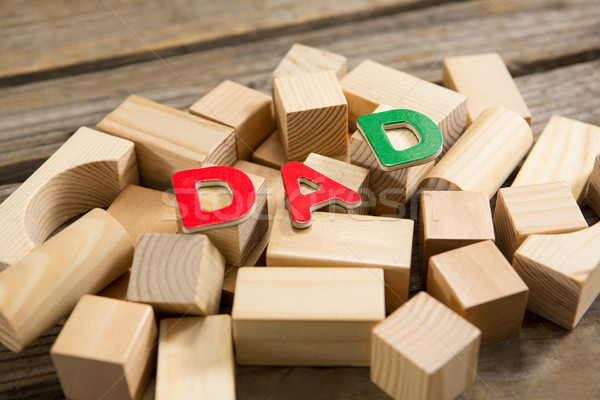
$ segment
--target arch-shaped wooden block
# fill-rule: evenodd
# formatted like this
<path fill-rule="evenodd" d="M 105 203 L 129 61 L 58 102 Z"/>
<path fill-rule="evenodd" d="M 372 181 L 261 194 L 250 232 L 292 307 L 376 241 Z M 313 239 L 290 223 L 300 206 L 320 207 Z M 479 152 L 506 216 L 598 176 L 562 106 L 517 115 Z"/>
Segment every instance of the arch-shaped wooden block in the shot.
<path fill-rule="evenodd" d="M 32 175 L 7 199 L 0 206 L 0 271 L 18 261 L 31 250 L 42 243 L 59 226 L 74 217 L 95 208 L 108 206 L 127 184 L 138 184 L 138 175 L 134 144 L 130 141 L 105 134 L 88 128 L 82 127 L 66 142 Z"/>

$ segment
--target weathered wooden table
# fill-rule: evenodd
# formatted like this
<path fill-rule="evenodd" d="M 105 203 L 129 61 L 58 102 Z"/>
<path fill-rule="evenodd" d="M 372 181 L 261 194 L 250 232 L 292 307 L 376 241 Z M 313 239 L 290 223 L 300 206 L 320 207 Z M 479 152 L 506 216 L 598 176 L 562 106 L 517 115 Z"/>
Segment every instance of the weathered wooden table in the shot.
<path fill-rule="evenodd" d="M 0 5 L 0 200 L 4 199 L 81 125 L 92 126 L 132 92 L 183 109 L 226 78 L 269 93 L 270 72 L 295 41 L 347 55 L 350 69 L 366 57 L 437 82 L 441 76 L 441 60 L 444 56 L 489 51 L 501 52 L 533 114 L 533 130 L 537 136 L 551 115 L 558 114 L 600 125 L 600 2 L 596 0 L 470 0 L 466 1 L 370 0 L 243 1 L 137 0 L 18 1 L 4 0 Z M 520 336 L 481 349 L 477 381 L 460 399 L 600 399 L 600 301 L 594 303 L 577 328 L 570 332 L 528 313 Z M 276 368 L 240 367 L 237 371 L 238 399 L 384 399 L 389 398 L 370 382 L 367 368 Z M 63 397 L 48 352 L 60 328 L 53 328 L 19 355 L 0 348 L 0 399 L 51 399 Z M 411 290 L 419 290 L 419 259 L 415 251 Z M 589 209 L 584 210 L 590 224 L 598 221 Z M 145 397 L 153 398 L 151 386 Z"/>

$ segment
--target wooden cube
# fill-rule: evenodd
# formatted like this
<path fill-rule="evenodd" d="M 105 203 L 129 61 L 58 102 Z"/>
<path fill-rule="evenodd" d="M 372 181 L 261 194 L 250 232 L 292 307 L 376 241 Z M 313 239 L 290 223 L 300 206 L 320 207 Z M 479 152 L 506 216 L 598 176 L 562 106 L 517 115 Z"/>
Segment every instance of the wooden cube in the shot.
<path fill-rule="evenodd" d="M 383 272 L 380 268 L 258 268 L 239 268 L 232 314 L 237 363 L 244 365 L 369 366 L 370 350 L 370 331 L 385 316 Z"/>
<path fill-rule="evenodd" d="M 587 228 L 588 225 L 576 201 L 565 182 L 561 182 L 538 184 L 500 189 L 497 196 L 494 217 L 494 225 L 496 237 L 496 243 L 507 259 L 511 262 L 515 251 L 530 234 L 548 234 L 565 233 Z"/>
<path fill-rule="evenodd" d="M 600 223 L 591 227 L 571 233 L 548 235 L 530 235 L 516 251 L 513 261 L 513 266 L 530 289 L 527 309 L 551 321 L 568 329 L 573 329 L 593 302 L 600 292 L 600 253 L 598 249 L 600 245 Z"/>
<path fill-rule="evenodd" d="M 487 240 L 494 241 L 495 237 L 489 201 L 485 192 L 439 191 L 423 191 L 420 195 L 420 227 L 419 231 L 422 260 L 421 274 L 423 284 L 427 283 L 427 267 L 431 256 L 464 246 Z"/>
<path fill-rule="evenodd" d="M 272 73 L 272 84 L 275 78 L 298 75 L 315 72 L 332 70 L 335 74 L 339 80 L 347 73 L 347 62 L 346 57 L 320 49 L 296 43 L 295 42 L 290 49 Z"/>
<path fill-rule="evenodd" d="M 314 153 L 311 153 L 304 162 L 304 164 L 331 179 L 361 194 L 362 198 L 362 204 L 357 208 L 348 210 L 342 207 L 335 205 L 328 207 L 323 207 L 322 210 L 331 212 L 355 214 L 367 214 L 369 209 L 368 205 L 368 179 L 369 171 L 365 168 Z"/>
<path fill-rule="evenodd" d="M 478 243 L 456 249 L 431 257 L 429 261 L 429 271 L 427 281 L 427 292 L 480 329 L 482 333 L 481 340 L 482 346 L 519 335 L 527 303 L 529 289 L 491 240 Z"/>
<path fill-rule="evenodd" d="M 127 300 L 151 304 L 156 310 L 172 313 L 198 315 L 218 314 L 223 279 L 225 268 L 225 260 L 216 248 L 205 235 L 141 234 L 134 256 L 127 294 Z"/>
<path fill-rule="evenodd" d="M 499 53 L 492 52 L 443 58 L 443 85 L 468 97 L 467 110 L 468 124 L 470 124 L 487 108 L 499 106 L 515 111 L 520 115 L 531 125 L 531 114 L 502 58 Z"/>
<path fill-rule="evenodd" d="M 249 159 L 251 152 L 258 147 L 275 128 L 273 105 L 272 98 L 262 93 L 231 81 L 226 80 L 190 107 L 189 112 L 193 114 L 235 129 L 236 138 L 237 158 L 245 160 Z"/>
<path fill-rule="evenodd" d="M 340 154 L 348 152 L 348 109 L 346 100 L 334 71 L 323 71 L 307 74 L 276 78 L 274 82 L 274 100 L 279 133 L 287 159 L 291 161 L 305 159 L 312 151 L 327 156 Z"/>
<path fill-rule="evenodd" d="M 259 145 L 252 155 L 252 161 L 261 165 L 276 169 L 280 169 L 282 165 L 288 161 L 278 132 L 274 130 L 263 143 Z"/>
<path fill-rule="evenodd" d="M 414 221 L 407 219 L 314 212 L 311 226 L 303 230 L 293 229 L 288 210 L 280 210 L 277 215 L 267 250 L 267 267 L 354 267 L 361 268 L 370 267 L 383 268 L 386 286 L 385 293 L 386 309 L 389 313 L 394 310 L 408 299 Z"/>
<path fill-rule="evenodd" d="M 596 158 L 593 170 L 590 176 L 589 190 L 587 197 L 587 203 L 595 212 L 600 217 L 600 153 Z"/>
<path fill-rule="evenodd" d="M 420 292 L 373 329 L 371 357 L 371 380 L 394 399 L 429 400 L 452 400 L 472 384 L 475 379 L 481 333 L 477 328 L 425 292 Z"/>
<path fill-rule="evenodd" d="M 171 177 L 177 171 L 199 168 L 206 162 L 221 165 L 233 165 L 237 158 L 235 143 L 235 133 L 232 128 L 198 117 L 132 94 L 129 98 L 97 124 L 99 130 L 127 139 L 134 142 L 142 186 L 163 190 L 172 187 Z"/>
<path fill-rule="evenodd" d="M 158 358 L 155 399 L 160 400 L 187 399 L 207 400 L 211 399 L 228 400 L 235 400 L 235 365 L 232 338 L 231 319 L 230 315 L 213 315 L 215 316 L 171 319 L 161 320 L 158 350 Z"/>
<path fill-rule="evenodd" d="M 106 400 L 141 399 L 150 378 L 153 372 L 156 358 L 155 343 L 157 336 L 157 330 L 152 308 L 147 305 L 133 303 L 96 296 L 86 295 L 81 298 L 52 347 L 50 354 L 63 391 L 66 398 L 77 400 L 95 400 L 101 398 Z"/>

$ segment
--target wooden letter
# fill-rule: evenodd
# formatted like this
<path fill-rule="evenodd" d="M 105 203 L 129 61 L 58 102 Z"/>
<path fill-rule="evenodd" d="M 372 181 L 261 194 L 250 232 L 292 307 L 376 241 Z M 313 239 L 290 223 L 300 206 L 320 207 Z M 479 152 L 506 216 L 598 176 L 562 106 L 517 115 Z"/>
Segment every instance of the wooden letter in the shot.
<path fill-rule="evenodd" d="M 593 170 L 590 177 L 589 189 L 587 199 L 587 203 L 595 212 L 600 217 L 600 153 L 596 158 Z"/>
<path fill-rule="evenodd" d="M 57 228 L 70 219 L 97 207 L 106 207 L 113 201 L 126 185 L 138 182 L 138 177 L 134 147 L 132 142 L 101 133 L 83 126 L 68 140 L 33 174 L 9 197 L 0 206 L 0 271 L 18 261 L 35 247 L 40 245 Z"/>
<path fill-rule="evenodd" d="M 308 73 L 332 70 L 339 80 L 347 73 L 347 62 L 346 57 L 330 52 L 316 48 L 296 43 L 291 48 L 272 73 L 272 85 L 275 78 L 298 75 Z"/>
<path fill-rule="evenodd" d="M 383 270 L 376 268 L 239 268 L 232 314 L 236 357 L 239 364 L 246 365 L 364 366 L 369 365 L 370 333 L 374 325 L 385 318 Z"/>
<path fill-rule="evenodd" d="M 99 130 L 130 140 L 135 143 L 135 147 L 142 185 L 154 189 L 163 190 L 171 187 L 171 177 L 176 171 L 198 168 L 206 162 L 221 165 L 233 165 L 237 158 L 234 132 L 232 128 L 209 121 L 135 95 L 132 95 L 100 122 L 97 126 Z"/>
<path fill-rule="evenodd" d="M 530 185 L 517 187 L 503 188 L 498 191 L 494 217 L 494 224 L 497 245 L 508 260 L 512 261 L 514 253 L 527 237 L 533 234 L 552 234 L 572 232 L 589 227 L 576 201 L 565 181 L 551 183 Z"/>
<path fill-rule="evenodd" d="M 509 176 L 530 148 L 533 141 L 531 129 L 524 119 L 514 112 L 503 108 L 498 107 L 485 110 L 441 160 L 428 174 L 420 185 L 419 189 L 448 190 L 481 191 L 487 192 L 490 199 L 494 196 L 503 183 Z"/>
<path fill-rule="evenodd" d="M 371 354 L 371 380 L 389 395 L 397 400 L 405 399 L 418 400 L 452 400 L 470 386 L 475 377 L 481 333 L 477 328 L 425 292 L 420 292 L 373 329 Z"/>
<path fill-rule="evenodd" d="M 232 338 L 231 317 L 227 315 L 213 315 L 215 316 L 174 319 L 165 319 L 161 321 L 160 328 L 155 400 L 189 399 L 200 400 L 235 400 L 235 365 Z"/>
<path fill-rule="evenodd" d="M 181 314 L 202 315 L 214 314 L 218 313 L 226 261 L 205 235 L 141 234 L 134 256 L 127 294 L 127 300 L 151 304 L 157 311 Z"/>
<path fill-rule="evenodd" d="M 157 336 L 156 322 L 150 306 L 96 296 L 86 295 L 81 298 L 51 349 L 51 357 L 65 396 L 69 399 L 84 400 L 136 400 L 141 398 L 153 372 L 156 359 L 155 343 Z"/>
<path fill-rule="evenodd" d="M 427 292 L 480 329 L 482 333 L 481 341 L 482 345 L 490 344 L 519 334 L 527 304 L 528 288 L 492 241 L 485 241 L 430 257 L 427 284 Z"/>

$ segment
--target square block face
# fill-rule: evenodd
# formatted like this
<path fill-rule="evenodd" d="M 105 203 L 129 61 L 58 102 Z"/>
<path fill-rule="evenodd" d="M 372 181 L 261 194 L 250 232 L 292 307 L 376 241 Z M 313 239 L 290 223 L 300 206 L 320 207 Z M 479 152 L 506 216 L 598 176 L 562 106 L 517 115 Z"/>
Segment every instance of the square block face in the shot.
<path fill-rule="evenodd" d="M 151 375 L 155 359 L 154 345 L 157 335 L 156 327 L 152 308 L 146 305 L 133 303 L 101 297 L 86 295 L 81 298 L 51 349 L 51 355 L 66 398 L 89 399 L 137 399 L 141 397 Z"/>
<path fill-rule="evenodd" d="M 389 313 L 407 300 L 409 283 L 412 249 L 413 221 L 406 219 L 314 212 L 312 226 L 303 230 L 293 229 L 288 210 L 282 209 L 277 214 L 267 251 L 267 266 L 282 267 L 332 267 L 383 268 L 386 286 L 386 309 Z"/>
<path fill-rule="evenodd" d="M 394 399 L 453 399 L 473 382 L 477 365 L 480 337 L 480 330 L 425 292 L 420 292 L 373 329 L 372 339 L 371 380 Z"/>
<path fill-rule="evenodd" d="M 347 68 L 347 62 L 346 57 L 320 49 L 296 43 L 290 49 L 281 61 L 272 74 L 272 81 L 276 78 L 330 70 L 334 72 L 339 80 L 346 74 Z"/>
<path fill-rule="evenodd" d="M 478 327 L 482 332 L 482 344 L 488 344 L 519 334 L 528 298 L 528 288 L 492 241 L 484 241 L 430 257 L 427 285 L 427 291 L 434 297 Z"/>
<path fill-rule="evenodd" d="M 348 146 L 347 103 L 335 74 L 331 71 L 313 73 L 274 79 L 274 101 L 281 140 L 288 160 L 302 160 L 312 152 L 328 156 L 341 154 L 347 152 Z"/>

